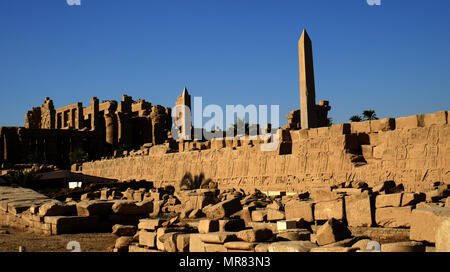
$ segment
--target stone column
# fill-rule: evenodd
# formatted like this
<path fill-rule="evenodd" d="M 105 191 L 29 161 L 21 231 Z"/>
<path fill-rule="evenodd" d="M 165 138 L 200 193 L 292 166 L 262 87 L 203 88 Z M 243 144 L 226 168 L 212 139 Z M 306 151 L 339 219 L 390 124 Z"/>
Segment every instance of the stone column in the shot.
<path fill-rule="evenodd" d="M 117 144 L 117 122 L 116 115 L 113 113 L 108 113 L 104 115 L 105 120 L 106 134 L 106 142 L 114 146 Z"/>
<path fill-rule="evenodd" d="M 91 130 L 94 131 L 97 129 L 98 122 L 99 116 L 99 99 L 96 97 L 92 97 L 91 100 L 92 113 L 91 124 Z"/>
<path fill-rule="evenodd" d="M 317 127 L 317 121 L 315 101 L 315 93 L 314 70 L 313 66 L 312 43 L 306 31 L 304 29 L 298 44 L 299 54 L 299 71 L 300 93 L 301 126 L 302 129 L 309 128 L 313 128 Z"/>

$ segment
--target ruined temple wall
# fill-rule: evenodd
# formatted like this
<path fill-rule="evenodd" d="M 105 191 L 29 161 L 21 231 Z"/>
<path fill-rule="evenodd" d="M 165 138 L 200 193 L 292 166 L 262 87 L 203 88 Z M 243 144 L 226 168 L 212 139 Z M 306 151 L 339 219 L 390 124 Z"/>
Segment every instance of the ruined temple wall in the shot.
<path fill-rule="evenodd" d="M 261 151 L 260 146 L 243 145 L 234 149 L 230 147 L 218 148 L 213 142 L 210 149 L 165 154 L 163 146 L 153 147 L 148 155 L 125 157 L 84 163 L 82 167 L 83 174 L 123 180 L 132 179 L 143 179 L 154 181 L 156 185 L 177 185 L 185 173 L 189 172 L 193 175 L 204 173 L 206 178 L 211 178 L 219 183 L 222 188 L 232 187 L 255 188 L 263 190 L 277 190 L 300 191 L 319 186 L 329 186 L 351 180 L 365 181 L 371 186 L 386 180 L 393 180 L 404 185 L 406 190 L 413 191 L 428 189 L 433 182 L 440 181 L 450 184 L 450 130 L 447 111 L 432 114 L 347 124 L 341 124 L 323 128 L 285 132 L 278 150 L 269 152 Z"/>

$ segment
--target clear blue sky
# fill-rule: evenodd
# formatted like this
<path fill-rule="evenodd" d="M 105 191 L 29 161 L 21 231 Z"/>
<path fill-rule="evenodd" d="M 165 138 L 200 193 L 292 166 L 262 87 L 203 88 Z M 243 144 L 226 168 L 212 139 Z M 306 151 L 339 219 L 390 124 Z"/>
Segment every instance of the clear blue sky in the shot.
<path fill-rule="evenodd" d="M 58 107 L 80 101 L 88 107 L 90 97 L 97 96 L 101 100 L 111 99 L 120 100 L 123 93 L 171 108 L 186 84 L 192 95 L 203 96 L 203 104 L 280 104 L 281 124 L 286 123 L 285 114 L 299 106 L 297 43 L 303 27 L 308 30 L 313 43 L 316 83 L 316 98 L 330 101 L 332 108 L 329 115 L 337 123 L 347 122 L 350 116 L 373 108 L 379 117 L 397 117 L 450 109 L 450 0 L 381 0 L 381 6 L 368 6 L 365 0 L 298 0 L 288 1 L 244 0 L 200 1 L 172 0 L 168 1 L 132 0 L 82 0 L 82 6 L 68 6 L 65 0 L 0 0 L 0 126 L 22 126 L 26 111 L 41 104 L 48 95 Z"/>

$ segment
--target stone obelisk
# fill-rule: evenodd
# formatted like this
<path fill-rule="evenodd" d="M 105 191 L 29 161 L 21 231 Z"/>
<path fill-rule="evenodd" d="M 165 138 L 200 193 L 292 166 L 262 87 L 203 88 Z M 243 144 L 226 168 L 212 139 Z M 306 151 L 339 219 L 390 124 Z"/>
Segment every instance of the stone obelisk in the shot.
<path fill-rule="evenodd" d="M 299 71 L 300 93 L 301 129 L 309 128 L 313 128 L 317 127 L 317 122 L 315 98 L 315 93 L 314 70 L 313 66 L 312 43 L 305 29 L 302 34 L 299 40 L 298 46 L 299 50 Z"/>

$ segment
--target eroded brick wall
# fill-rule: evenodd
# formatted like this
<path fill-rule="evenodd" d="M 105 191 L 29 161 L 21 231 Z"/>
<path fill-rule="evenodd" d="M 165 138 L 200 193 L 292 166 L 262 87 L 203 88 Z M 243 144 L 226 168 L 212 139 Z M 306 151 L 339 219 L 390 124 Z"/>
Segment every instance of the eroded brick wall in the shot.
<path fill-rule="evenodd" d="M 394 119 L 388 118 L 380 120 L 346 124 L 340 124 L 322 128 L 282 132 L 280 144 L 277 151 L 265 152 L 260 149 L 261 141 L 253 141 L 253 147 L 246 140 L 236 144 L 236 139 L 227 141 L 217 140 L 201 146 L 206 149 L 165 154 L 162 146 L 153 147 L 148 154 L 83 163 L 81 172 L 84 174 L 122 180 L 133 179 L 144 179 L 155 182 L 155 186 L 168 185 L 177 185 L 187 171 L 193 175 L 204 173 L 205 177 L 217 181 L 221 188 L 233 187 L 256 188 L 263 190 L 277 190 L 300 191 L 319 186 L 328 186 L 351 180 L 365 181 L 371 186 L 386 180 L 393 180 L 397 183 L 402 183 L 407 191 L 418 191 L 429 188 L 432 183 L 438 181 L 450 184 L 450 128 L 448 124 L 448 111 L 432 113 Z M 199 143 L 184 143 L 191 148 Z"/>

